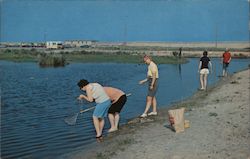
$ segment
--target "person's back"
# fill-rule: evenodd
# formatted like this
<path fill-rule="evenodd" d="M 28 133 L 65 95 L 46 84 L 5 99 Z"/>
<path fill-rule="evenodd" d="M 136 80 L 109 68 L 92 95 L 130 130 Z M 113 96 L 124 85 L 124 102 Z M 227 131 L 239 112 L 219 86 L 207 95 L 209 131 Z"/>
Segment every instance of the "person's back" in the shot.
<path fill-rule="evenodd" d="M 111 101 L 115 101 L 119 99 L 121 96 L 125 94 L 124 92 L 116 88 L 110 87 L 103 87 L 105 91 L 111 100 Z"/>
<path fill-rule="evenodd" d="M 200 58 L 199 67 L 198 66 L 198 71 L 200 74 L 200 80 L 201 86 L 200 90 L 206 90 L 207 84 L 207 77 L 209 73 L 209 69 L 208 65 L 209 63 L 211 68 L 210 68 L 212 71 L 212 65 L 210 60 L 207 56 L 208 52 L 207 54 L 207 51 L 204 51 L 203 53 L 203 57 Z"/>
<path fill-rule="evenodd" d="M 210 60 L 207 56 L 203 56 L 203 58 L 202 56 L 200 60 L 202 63 L 200 70 L 201 69 L 207 68 L 208 70 L 208 65 Z"/>
<path fill-rule="evenodd" d="M 101 85 L 97 83 L 90 83 L 92 92 L 93 93 L 92 96 L 95 100 L 96 103 L 101 103 L 109 99 L 108 95 L 106 93 Z"/>

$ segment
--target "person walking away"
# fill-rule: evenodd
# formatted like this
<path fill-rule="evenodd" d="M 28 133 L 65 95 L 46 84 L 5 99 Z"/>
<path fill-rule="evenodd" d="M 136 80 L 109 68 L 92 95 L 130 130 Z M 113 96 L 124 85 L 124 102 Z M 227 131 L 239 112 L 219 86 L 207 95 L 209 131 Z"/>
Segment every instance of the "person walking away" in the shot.
<path fill-rule="evenodd" d="M 204 51 L 203 53 L 203 57 L 200 58 L 199 67 L 198 66 L 198 71 L 200 74 L 200 83 L 201 87 L 200 90 L 206 90 L 207 86 L 207 77 L 209 73 L 209 69 L 208 64 L 210 65 L 210 69 L 212 73 L 212 64 L 210 60 L 207 56 L 208 55 L 207 51 Z"/>
<path fill-rule="evenodd" d="M 157 104 L 156 95 L 155 97 L 158 87 L 158 80 L 159 76 L 158 69 L 157 65 L 153 62 L 150 56 L 146 55 L 145 55 L 143 59 L 144 61 L 148 66 L 147 78 L 143 80 L 139 81 L 139 84 L 144 84 L 142 83 L 148 82 L 148 93 L 146 99 L 146 107 L 143 114 L 139 117 L 143 117 L 142 118 L 149 116 L 147 115 L 157 115 Z M 151 112 L 148 114 L 150 108 L 152 104 L 152 112 Z"/>
<path fill-rule="evenodd" d="M 110 87 L 104 87 L 105 92 L 106 92 L 110 99 L 112 103 L 108 111 L 108 115 L 110 123 L 111 128 L 107 131 L 110 132 L 110 133 L 118 130 L 118 127 L 120 118 L 120 114 L 121 110 L 125 104 L 127 100 L 126 94 L 121 90 L 116 88 Z"/>
<path fill-rule="evenodd" d="M 182 56 L 182 47 L 180 47 L 179 50 L 179 58 L 183 57 Z"/>
<path fill-rule="evenodd" d="M 90 83 L 86 80 L 85 79 L 81 79 L 78 83 L 78 87 L 79 86 L 81 90 L 86 91 L 86 95 L 81 94 L 78 98 L 80 100 L 85 99 L 86 101 L 93 102 L 95 101 L 96 105 L 97 104 L 93 113 L 93 122 L 96 132 L 96 137 L 97 141 L 101 141 L 102 139 L 102 133 L 104 126 L 105 122 L 103 118 L 107 116 L 108 110 L 111 104 L 111 102 L 103 87 L 98 83 Z"/>
<path fill-rule="evenodd" d="M 227 69 L 231 60 L 231 52 L 230 54 L 229 49 L 226 49 L 226 50 L 223 54 L 222 58 L 223 68 L 222 76 L 224 77 L 228 76 L 228 72 Z"/>

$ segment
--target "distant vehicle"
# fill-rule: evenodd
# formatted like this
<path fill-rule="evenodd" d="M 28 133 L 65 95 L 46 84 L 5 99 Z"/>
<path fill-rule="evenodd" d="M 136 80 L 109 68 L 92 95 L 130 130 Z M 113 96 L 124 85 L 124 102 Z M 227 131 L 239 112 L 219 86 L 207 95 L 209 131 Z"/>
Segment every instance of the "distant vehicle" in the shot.
<path fill-rule="evenodd" d="M 63 45 L 63 46 L 65 49 L 68 48 L 74 48 L 70 45 L 66 44 L 67 45 Z"/>
<path fill-rule="evenodd" d="M 80 46 L 80 48 L 90 48 L 90 46 L 88 45 L 84 45 Z"/>
<path fill-rule="evenodd" d="M 63 49 L 64 48 L 63 43 L 64 42 L 58 41 L 49 41 L 47 42 L 46 43 L 46 48 L 49 49 Z"/>

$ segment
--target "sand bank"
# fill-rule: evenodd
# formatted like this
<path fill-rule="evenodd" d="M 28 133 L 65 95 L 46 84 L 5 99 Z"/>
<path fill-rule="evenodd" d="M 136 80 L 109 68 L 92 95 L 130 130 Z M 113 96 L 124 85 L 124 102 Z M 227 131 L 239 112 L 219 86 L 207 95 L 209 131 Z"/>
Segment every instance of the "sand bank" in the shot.
<path fill-rule="evenodd" d="M 205 92 L 198 92 L 191 98 L 183 102 L 175 104 L 170 108 L 186 106 L 185 119 L 190 120 L 190 128 L 186 129 L 185 132 L 177 134 L 166 127 L 169 125 L 167 114 L 168 109 L 164 108 L 159 110 L 159 116 L 143 119 L 135 118 L 118 131 L 109 135 L 104 138 L 104 142 L 95 144 L 87 151 L 74 153 L 65 158 L 72 158 L 77 159 L 84 158 L 88 159 L 92 158 L 101 159 L 183 159 L 201 159 L 205 158 L 216 159 L 247 159 L 250 155 L 249 147 L 250 139 L 249 100 L 250 80 L 249 69 L 235 74 L 227 78 L 224 78 L 214 86 Z"/>

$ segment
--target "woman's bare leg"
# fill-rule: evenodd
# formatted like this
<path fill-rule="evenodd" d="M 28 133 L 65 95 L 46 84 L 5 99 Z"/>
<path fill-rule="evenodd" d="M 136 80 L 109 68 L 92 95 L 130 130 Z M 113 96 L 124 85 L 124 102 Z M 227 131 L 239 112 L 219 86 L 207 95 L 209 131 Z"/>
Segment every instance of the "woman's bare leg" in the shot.
<path fill-rule="evenodd" d="M 97 117 L 93 116 L 93 121 L 96 132 L 96 137 L 97 137 L 101 136 L 100 125 L 99 119 Z"/>
<path fill-rule="evenodd" d="M 152 105 L 152 98 L 153 97 L 147 96 L 146 108 L 145 109 L 144 114 L 147 114 L 148 110 L 149 110 L 151 105 Z"/>
<path fill-rule="evenodd" d="M 152 104 L 153 112 L 157 112 L 157 102 L 156 97 L 153 97 Z"/>
<path fill-rule="evenodd" d="M 207 74 L 205 74 L 204 77 L 204 89 L 207 89 Z"/>

